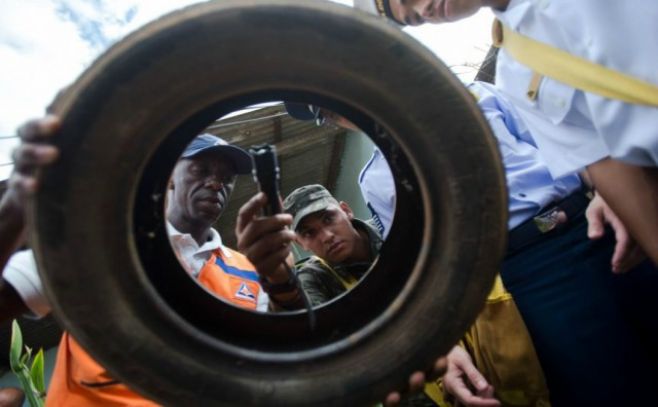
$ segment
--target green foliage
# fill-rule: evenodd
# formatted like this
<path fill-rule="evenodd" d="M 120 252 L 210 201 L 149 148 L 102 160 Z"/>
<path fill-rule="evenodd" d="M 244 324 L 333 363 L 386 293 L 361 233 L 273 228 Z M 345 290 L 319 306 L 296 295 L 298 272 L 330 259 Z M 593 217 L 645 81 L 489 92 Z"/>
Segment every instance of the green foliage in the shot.
<path fill-rule="evenodd" d="M 25 351 L 23 354 L 23 342 L 22 333 L 16 319 L 12 323 L 12 330 L 10 350 L 10 365 L 12 370 L 17 377 L 31 407 L 42 407 L 44 404 L 45 395 L 44 362 L 43 349 L 40 349 L 32 361 L 31 368 L 28 368 L 28 364 L 31 358 L 32 352 L 31 348 L 25 346 Z"/>
<path fill-rule="evenodd" d="M 41 348 L 34 358 L 30 370 L 30 375 L 33 383 L 36 389 L 40 395 L 45 395 L 44 364 L 44 355 L 43 350 Z"/>
<path fill-rule="evenodd" d="M 12 329 L 10 351 L 10 363 L 13 371 L 14 366 L 20 366 L 20 358 L 22 351 L 23 341 L 22 337 L 22 333 L 18 324 L 15 319 L 12 323 Z"/>

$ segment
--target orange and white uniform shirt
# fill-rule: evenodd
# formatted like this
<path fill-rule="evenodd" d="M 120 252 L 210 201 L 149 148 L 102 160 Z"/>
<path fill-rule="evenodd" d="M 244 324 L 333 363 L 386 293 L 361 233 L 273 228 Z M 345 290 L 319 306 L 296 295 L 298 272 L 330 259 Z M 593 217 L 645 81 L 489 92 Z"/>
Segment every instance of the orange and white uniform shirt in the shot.
<path fill-rule="evenodd" d="M 215 229 L 211 229 L 211 238 L 200 247 L 191 235 L 178 232 L 171 224 L 167 224 L 170 239 L 179 260 L 185 269 L 205 287 L 213 293 L 234 304 L 249 309 L 254 309 L 260 311 L 267 311 L 269 299 L 258 283 L 258 276 L 254 267 L 245 256 L 238 252 L 224 246 L 220 235 Z"/>

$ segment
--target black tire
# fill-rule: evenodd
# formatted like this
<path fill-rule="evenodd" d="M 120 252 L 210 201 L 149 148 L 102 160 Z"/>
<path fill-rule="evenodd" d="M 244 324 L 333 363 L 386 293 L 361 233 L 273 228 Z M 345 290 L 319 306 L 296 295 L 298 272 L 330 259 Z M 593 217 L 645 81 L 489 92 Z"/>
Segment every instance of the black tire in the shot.
<path fill-rule="evenodd" d="M 126 38 L 103 55 L 56 102 L 52 110 L 63 117 L 62 136 L 55 141 L 62 153 L 60 161 L 42 173 L 42 186 L 33 209 L 35 227 L 34 244 L 46 290 L 60 321 L 112 374 L 149 397 L 169 405 L 271 405 L 275 406 L 364 405 L 380 399 L 391 390 L 403 387 L 411 371 L 427 368 L 456 342 L 478 314 L 503 256 L 506 232 L 506 192 L 496 144 L 474 101 L 458 80 L 420 44 L 382 20 L 333 3 L 290 0 L 220 0 L 191 7 L 162 18 Z M 317 329 L 310 333 L 305 313 L 261 314 L 230 307 L 205 291 L 182 271 L 169 245 L 163 224 L 163 198 L 168 176 L 185 144 L 216 117 L 250 103 L 282 99 L 320 104 L 342 113 L 367 130 L 385 153 L 396 175 L 397 203 L 395 223 L 375 268 L 353 291 L 317 309 Z M 368 116 L 381 126 L 371 126 Z"/>

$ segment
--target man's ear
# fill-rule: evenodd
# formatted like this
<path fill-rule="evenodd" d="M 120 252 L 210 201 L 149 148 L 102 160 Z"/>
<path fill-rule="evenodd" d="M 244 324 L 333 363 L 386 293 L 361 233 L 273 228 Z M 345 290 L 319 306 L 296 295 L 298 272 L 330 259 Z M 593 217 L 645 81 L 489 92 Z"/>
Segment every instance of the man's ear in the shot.
<path fill-rule="evenodd" d="M 354 214 L 351 208 L 346 202 L 342 201 L 339 202 L 340 207 L 350 220 L 354 218 Z"/>

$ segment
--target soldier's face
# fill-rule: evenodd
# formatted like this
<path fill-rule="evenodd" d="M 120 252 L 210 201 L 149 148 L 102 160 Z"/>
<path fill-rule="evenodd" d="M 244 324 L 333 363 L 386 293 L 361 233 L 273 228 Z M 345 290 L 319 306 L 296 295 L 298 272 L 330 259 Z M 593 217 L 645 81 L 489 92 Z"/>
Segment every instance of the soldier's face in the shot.
<path fill-rule="evenodd" d="M 356 251 L 359 237 L 358 231 L 353 227 L 351 220 L 354 215 L 347 205 L 331 205 L 327 209 L 309 214 L 301 220 L 296 230 L 297 240 L 305 250 L 311 251 L 317 256 L 332 264 L 349 261 Z"/>

